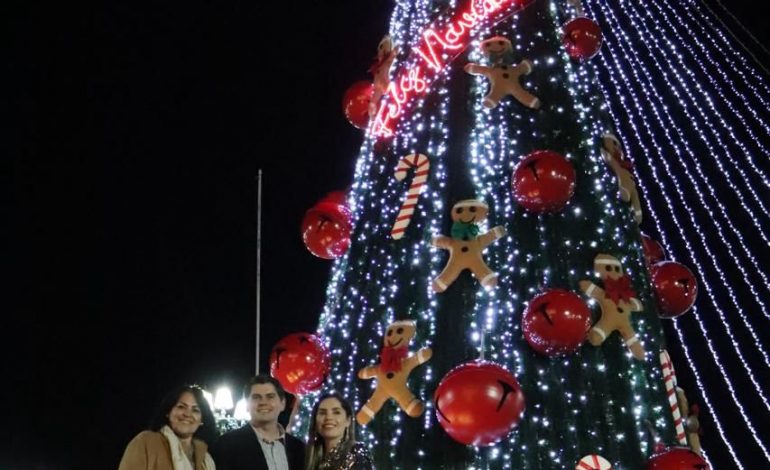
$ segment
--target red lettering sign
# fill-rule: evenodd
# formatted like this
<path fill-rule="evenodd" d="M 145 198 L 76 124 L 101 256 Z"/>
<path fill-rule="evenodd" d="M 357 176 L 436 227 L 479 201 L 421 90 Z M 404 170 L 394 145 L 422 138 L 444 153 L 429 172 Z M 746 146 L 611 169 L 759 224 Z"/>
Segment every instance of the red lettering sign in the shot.
<path fill-rule="evenodd" d="M 425 93 L 446 64 L 458 56 L 467 46 L 470 41 L 470 31 L 482 23 L 498 23 L 528 5 L 535 0 L 470 0 L 467 9 L 457 13 L 447 22 L 437 21 L 423 31 L 421 40 L 416 47 L 412 47 L 414 64 L 401 71 L 389 85 L 374 120 L 372 131 L 374 135 L 388 137 L 393 135 L 395 127 L 403 113 L 408 102 L 417 95 Z"/>

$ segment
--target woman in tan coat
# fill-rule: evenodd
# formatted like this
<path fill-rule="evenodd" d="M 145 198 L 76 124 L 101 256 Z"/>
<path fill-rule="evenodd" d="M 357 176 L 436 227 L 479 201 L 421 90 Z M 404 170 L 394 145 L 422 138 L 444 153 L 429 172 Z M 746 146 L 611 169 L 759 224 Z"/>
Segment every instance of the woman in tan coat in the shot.
<path fill-rule="evenodd" d="M 215 465 L 207 450 L 207 443 L 212 441 L 216 434 L 216 423 L 212 412 L 199 387 L 193 385 L 180 387 L 171 391 L 164 399 L 150 425 L 150 430 L 141 432 L 128 444 L 118 470 L 215 470 Z"/>

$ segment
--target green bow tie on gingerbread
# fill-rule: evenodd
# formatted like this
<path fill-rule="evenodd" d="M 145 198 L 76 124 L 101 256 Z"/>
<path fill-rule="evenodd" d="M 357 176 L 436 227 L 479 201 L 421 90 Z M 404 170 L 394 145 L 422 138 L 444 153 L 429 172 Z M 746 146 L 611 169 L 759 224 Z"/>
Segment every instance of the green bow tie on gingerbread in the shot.
<path fill-rule="evenodd" d="M 505 229 L 501 226 L 497 226 L 480 235 L 478 225 L 486 219 L 489 210 L 486 203 L 476 200 L 463 200 L 453 206 L 451 215 L 453 223 L 451 234 L 451 238 L 443 235 L 435 236 L 431 241 L 432 245 L 449 251 L 450 255 L 446 266 L 439 276 L 432 283 L 433 290 L 440 293 L 446 290 L 457 278 L 463 270 L 469 269 L 485 288 L 490 288 L 496 286 L 498 274 L 490 269 L 482 257 L 482 252 L 493 242 L 505 235 Z"/>
<path fill-rule="evenodd" d="M 474 223 L 455 222 L 452 226 L 451 233 L 451 237 L 454 239 L 465 240 L 469 240 L 477 237 L 480 231 L 478 225 Z"/>

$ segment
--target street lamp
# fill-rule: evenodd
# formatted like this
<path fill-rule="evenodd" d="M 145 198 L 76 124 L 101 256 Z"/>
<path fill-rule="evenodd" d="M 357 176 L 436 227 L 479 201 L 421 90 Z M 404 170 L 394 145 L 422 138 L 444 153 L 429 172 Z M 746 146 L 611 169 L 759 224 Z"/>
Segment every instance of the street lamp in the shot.
<path fill-rule="evenodd" d="M 240 400 L 237 406 L 234 405 L 232 393 L 230 388 L 226 386 L 222 386 L 218 388 L 213 396 L 209 393 L 204 391 L 204 395 L 212 406 L 216 422 L 217 428 L 220 434 L 243 426 L 249 418 L 245 400 Z"/>
<path fill-rule="evenodd" d="M 217 389 L 214 400 L 214 408 L 217 410 L 227 414 L 227 411 L 232 410 L 234 407 L 232 395 L 230 388 L 226 386 L 222 386 Z"/>
<path fill-rule="evenodd" d="M 236 404 L 233 417 L 237 420 L 249 420 L 250 415 L 247 409 L 247 405 L 246 400 L 242 398 Z"/>

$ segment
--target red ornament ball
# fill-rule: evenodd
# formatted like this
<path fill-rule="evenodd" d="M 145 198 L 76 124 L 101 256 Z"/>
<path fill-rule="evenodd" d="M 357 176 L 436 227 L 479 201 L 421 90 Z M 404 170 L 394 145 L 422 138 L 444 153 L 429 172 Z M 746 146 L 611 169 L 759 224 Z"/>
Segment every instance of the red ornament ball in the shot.
<path fill-rule="evenodd" d="M 654 454 L 647 462 L 646 470 L 707 470 L 711 469 L 704 459 L 686 447 L 670 447 L 659 453 Z"/>
<path fill-rule="evenodd" d="M 344 203 L 344 193 L 342 202 L 337 202 L 335 193 L 331 193 L 307 211 L 303 219 L 301 230 L 304 243 L 311 253 L 323 259 L 335 259 L 341 256 L 348 250 L 350 243 L 350 237 L 352 228 L 350 211 Z"/>
<path fill-rule="evenodd" d="M 652 282 L 660 312 L 660 316 L 664 318 L 675 318 L 690 309 L 695 302 L 697 295 L 697 281 L 694 275 L 685 265 L 672 261 L 664 261 L 654 264 L 650 269 Z"/>
<path fill-rule="evenodd" d="M 568 202 L 574 193 L 576 176 L 574 168 L 570 162 L 563 156 L 553 151 L 543 150 L 533 152 L 524 158 L 515 168 L 512 179 L 512 188 L 514 197 L 518 203 L 528 210 L 535 213 L 556 212 L 562 209 Z"/>
<path fill-rule="evenodd" d="M 515 377 L 504 368 L 494 363 L 482 361 L 463 363 L 446 374 L 439 384 L 434 396 L 437 418 L 441 426 L 454 440 L 467 445 L 483 446 L 490 445 L 504 438 L 519 422 L 525 407 L 524 395 Z"/>
<path fill-rule="evenodd" d="M 601 29 L 597 23 L 591 19 L 584 17 L 579 17 L 569 21 L 562 26 L 562 42 L 569 56 L 575 59 L 582 60 L 587 60 L 592 58 L 599 52 L 602 42 L 602 34 Z"/>
<path fill-rule="evenodd" d="M 591 325 L 591 311 L 582 299 L 574 293 L 560 289 L 548 289 L 534 297 L 529 303 L 523 315 L 522 326 L 525 338 L 531 347 L 538 353 L 552 357 L 560 356 L 574 353 L 585 340 Z"/>
<path fill-rule="evenodd" d="M 289 334 L 280 340 L 273 348 L 270 354 L 270 371 L 272 376 L 278 380 L 286 391 L 293 394 L 304 394 L 319 390 L 330 370 L 331 362 L 329 351 L 318 336 L 308 333 L 299 333 Z"/>
<path fill-rule="evenodd" d="M 358 81 L 349 87 L 344 95 L 342 105 L 345 116 L 351 124 L 359 129 L 366 129 L 369 121 L 369 107 L 373 94 L 373 83 L 366 81 Z"/>
<path fill-rule="evenodd" d="M 641 233 L 644 256 L 648 267 L 656 263 L 665 259 L 665 253 L 663 247 L 656 240 L 643 233 Z"/>

